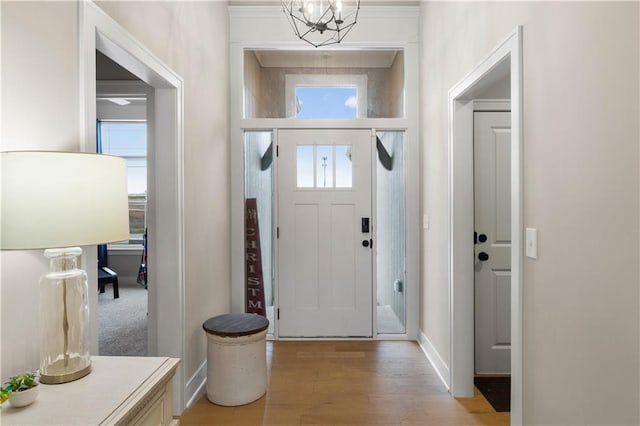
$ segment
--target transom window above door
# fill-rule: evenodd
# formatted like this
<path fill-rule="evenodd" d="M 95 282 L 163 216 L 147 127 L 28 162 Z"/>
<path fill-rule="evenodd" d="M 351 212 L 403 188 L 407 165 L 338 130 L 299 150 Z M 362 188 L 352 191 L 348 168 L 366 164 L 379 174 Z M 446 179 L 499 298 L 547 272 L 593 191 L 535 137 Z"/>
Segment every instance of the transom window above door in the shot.
<path fill-rule="evenodd" d="M 296 161 L 297 179 L 297 188 L 319 189 L 330 188 L 341 188 L 345 189 L 352 188 L 352 177 L 353 173 L 352 160 L 352 152 L 351 145 L 297 145 L 297 157 Z"/>
<path fill-rule="evenodd" d="M 325 118 L 352 119 L 358 117 L 358 91 L 357 87 L 349 87 L 297 86 L 295 90 L 296 111 L 295 118 Z"/>
<path fill-rule="evenodd" d="M 328 75 L 287 74 L 285 78 L 285 86 L 287 113 L 287 117 L 293 118 L 338 119 L 366 118 L 367 114 L 367 75 L 357 75 L 334 74 Z"/>

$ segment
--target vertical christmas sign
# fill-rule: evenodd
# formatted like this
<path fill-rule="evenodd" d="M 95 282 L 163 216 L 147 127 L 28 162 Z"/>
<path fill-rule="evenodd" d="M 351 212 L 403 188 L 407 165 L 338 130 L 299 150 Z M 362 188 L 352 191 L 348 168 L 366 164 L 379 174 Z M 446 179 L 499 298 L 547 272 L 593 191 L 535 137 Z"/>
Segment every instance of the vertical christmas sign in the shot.
<path fill-rule="evenodd" d="M 259 229 L 258 218 L 257 203 L 255 198 L 247 198 L 245 210 L 245 227 L 246 243 L 245 250 L 246 292 L 246 313 L 256 313 L 266 317 L 264 286 L 264 282 L 262 266 Z"/>

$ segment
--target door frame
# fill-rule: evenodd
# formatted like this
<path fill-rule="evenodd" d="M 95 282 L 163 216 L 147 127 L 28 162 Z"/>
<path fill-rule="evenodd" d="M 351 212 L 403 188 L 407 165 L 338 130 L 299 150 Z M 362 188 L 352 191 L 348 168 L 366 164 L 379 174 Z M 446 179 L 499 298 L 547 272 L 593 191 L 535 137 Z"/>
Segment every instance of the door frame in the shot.
<path fill-rule="evenodd" d="M 273 119 L 244 119 L 237 130 L 232 136 L 232 172 L 236 177 L 232 182 L 232 210 L 244 217 L 244 133 L 253 131 L 271 132 L 273 146 L 278 146 L 279 130 L 367 129 L 371 131 L 372 154 L 371 159 L 372 175 L 371 214 L 373 227 L 371 236 L 374 240 L 372 267 L 372 337 L 357 339 L 404 340 L 417 340 L 418 298 L 407 296 L 406 305 L 406 332 L 402 334 L 390 334 L 378 333 L 377 328 L 376 302 L 377 286 L 377 225 L 376 218 L 377 190 L 376 169 L 378 159 L 375 146 L 377 132 L 386 131 L 399 131 L 404 133 L 405 174 L 404 178 L 405 192 L 405 273 L 407 294 L 418 294 L 419 290 L 417 283 L 418 247 L 418 234 L 409 232 L 409 224 L 417 221 L 418 197 L 409 195 L 417 193 L 417 160 L 415 140 L 415 132 L 407 119 L 365 119 L 349 120 L 325 119 L 321 120 Z M 232 269 L 238 276 L 236 281 L 232 281 L 232 312 L 244 312 L 245 303 L 244 286 L 244 244 L 236 248 L 243 256 L 237 255 Z M 279 170 L 277 157 L 273 163 L 273 209 L 272 228 L 276 230 L 278 214 L 278 188 Z M 273 274 L 278 277 L 279 256 L 277 238 L 272 241 L 273 265 Z M 244 241 L 245 235 L 244 227 L 235 222 L 236 227 L 232 227 L 232 240 Z M 299 340 L 299 338 L 280 338 L 278 321 L 274 321 L 273 334 L 268 334 L 267 339 L 288 340 Z M 279 286 L 276 278 L 274 285 L 274 308 L 278 309 L 279 297 Z M 353 338 L 305 338 L 305 340 L 353 340 Z"/>
<path fill-rule="evenodd" d="M 522 363 L 523 349 L 522 345 L 523 233 L 523 121 L 522 26 L 518 26 L 511 33 L 459 82 L 450 89 L 448 95 L 449 126 L 448 131 L 449 166 L 449 272 L 448 276 L 451 308 L 450 392 L 455 397 L 473 397 L 474 359 L 474 270 L 473 266 L 474 254 L 472 236 L 473 230 L 473 101 L 479 91 L 491 84 L 507 68 L 510 74 L 511 102 L 511 233 L 512 237 L 511 260 L 512 271 L 511 292 L 511 425 L 521 425 L 523 420 L 522 380 L 523 376 Z"/>
<path fill-rule="evenodd" d="M 281 128 L 366 128 L 378 130 L 401 130 L 405 132 L 405 174 L 406 272 L 407 312 L 406 335 L 378 335 L 374 328 L 374 338 L 389 340 L 418 340 L 420 278 L 420 232 L 409 232 L 421 229 L 419 187 L 420 189 L 419 100 L 417 90 L 406 90 L 404 102 L 405 117 L 399 118 L 364 118 L 351 120 L 264 118 L 244 118 L 244 49 L 259 49 L 317 51 L 317 49 L 303 45 L 286 24 L 282 25 L 284 18 L 281 7 L 276 5 L 252 6 L 229 5 L 230 34 L 229 54 L 230 60 L 230 94 L 231 230 L 231 312 L 243 312 L 245 307 L 244 268 L 244 132 L 252 130 L 271 130 Z M 343 50 L 402 49 L 404 53 L 404 76 L 405 88 L 419 87 L 419 41 L 418 21 L 421 6 L 413 5 L 399 7 L 384 5 L 372 5 L 361 10 L 362 20 L 358 22 L 359 30 L 351 33 L 337 48 Z M 379 32 L 380 25 L 393 27 L 394 31 Z"/>
<path fill-rule="evenodd" d="M 147 101 L 147 119 L 149 138 L 156 142 L 148 148 L 148 188 L 149 255 L 157 260 L 149 264 L 149 275 L 155 277 L 153 286 L 149 286 L 148 316 L 148 356 L 168 356 L 183 359 L 185 354 L 184 263 L 183 182 L 183 80 L 93 2 L 79 2 L 79 62 L 81 126 L 81 151 L 96 153 L 96 50 L 100 51 L 153 88 Z M 184 369 L 181 364 L 174 375 L 173 397 L 174 415 L 180 414 L 184 409 L 186 391 Z M 97 302 L 97 287 L 91 285 L 89 299 L 91 318 L 91 352 L 96 354 L 98 349 Z M 87 250 L 87 258 L 96 259 L 96 249 L 94 245 Z M 96 283 L 96 269 L 87 268 Z"/>

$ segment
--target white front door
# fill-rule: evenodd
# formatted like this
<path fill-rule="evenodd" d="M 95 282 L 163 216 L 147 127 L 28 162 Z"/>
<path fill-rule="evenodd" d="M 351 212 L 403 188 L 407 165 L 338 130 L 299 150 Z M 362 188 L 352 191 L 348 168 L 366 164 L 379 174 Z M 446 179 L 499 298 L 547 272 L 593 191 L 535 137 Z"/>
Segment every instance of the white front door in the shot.
<path fill-rule="evenodd" d="M 510 112 L 475 112 L 474 117 L 474 201 L 476 241 L 475 252 L 475 372 L 483 374 L 490 373 L 510 373 L 511 325 L 511 273 L 510 258 L 511 240 L 510 163 L 511 141 Z"/>
<path fill-rule="evenodd" d="M 278 130 L 278 217 L 279 337 L 367 337 L 372 335 L 372 250 L 370 244 L 372 226 L 371 209 L 371 189 L 372 139 L 370 130 Z M 367 231 L 363 218 L 370 223 Z"/>

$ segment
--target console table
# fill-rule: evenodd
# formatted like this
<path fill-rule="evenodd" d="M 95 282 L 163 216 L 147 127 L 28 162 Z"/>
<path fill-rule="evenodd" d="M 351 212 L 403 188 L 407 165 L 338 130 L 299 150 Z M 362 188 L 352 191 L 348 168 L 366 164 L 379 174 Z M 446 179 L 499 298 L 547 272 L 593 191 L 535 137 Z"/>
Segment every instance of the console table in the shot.
<path fill-rule="evenodd" d="M 20 425 L 167 425 L 173 424 L 173 377 L 180 360 L 166 357 L 92 357 L 92 373 L 76 381 L 57 385 L 39 384 L 39 396 L 32 405 L 22 408 L 13 408 L 9 402 L 3 404 L 0 416 L 3 424 Z"/>

